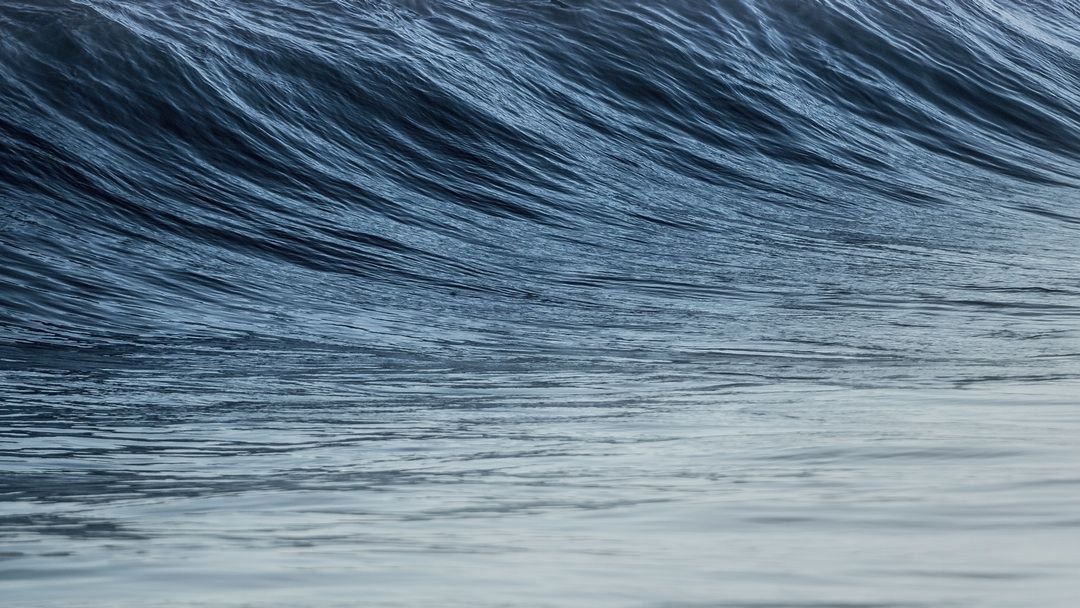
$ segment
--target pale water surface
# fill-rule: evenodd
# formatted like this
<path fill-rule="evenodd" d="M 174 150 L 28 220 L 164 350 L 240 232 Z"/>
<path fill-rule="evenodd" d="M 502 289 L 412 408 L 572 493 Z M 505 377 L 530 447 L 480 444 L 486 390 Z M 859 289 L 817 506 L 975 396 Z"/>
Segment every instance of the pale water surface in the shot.
<path fill-rule="evenodd" d="M 525 376 L 449 387 L 403 378 L 401 384 L 249 378 L 250 385 L 206 395 L 189 386 L 171 401 L 146 404 L 129 383 L 147 380 L 122 374 L 61 382 L 85 393 L 29 397 L 3 407 L 2 592 L 11 606 L 923 606 L 1073 606 L 1080 585 L 1080 414 L 1077 384 L 987 384 L 967 388 L 910 390 L 841 388 L 818 385 L 726 386 L 670 379 L 630 390 L 594 384 L 583 374 L 532 387 Z M 275 397 L 243 397 L 257 383 Z M 75 413 L 89 396 L 98 406 L 93 414 Z M 42 381 L 26 372 L 5 377 L 10 381 Z"/>

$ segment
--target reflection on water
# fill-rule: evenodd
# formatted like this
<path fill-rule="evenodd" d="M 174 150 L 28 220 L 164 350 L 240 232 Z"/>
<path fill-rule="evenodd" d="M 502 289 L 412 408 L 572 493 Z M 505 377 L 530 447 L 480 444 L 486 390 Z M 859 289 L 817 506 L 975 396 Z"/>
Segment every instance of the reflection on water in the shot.
<path fill-rule="evenodd" d="M 1066 606 L 1077 589 L 1080 481 L 1080 414 L 1076 384 L 995 384 L 953 389 L 840 388 L 819 384 L 725 384 L 686 374 L 634 384 L 634 378 L 592 378 L 581 369 L 563 374 L 410 368 L 378 377 L 360 372 L 348 379 L 315 367 L 262 375 L 206 365 L 188 379 L 135 364 L 83 373 L 25 366 L 5 372 L 0 487 L 1 587 L 19 606 L 116 605 L 325 606 L 329 605 L 654 606 Z"/>

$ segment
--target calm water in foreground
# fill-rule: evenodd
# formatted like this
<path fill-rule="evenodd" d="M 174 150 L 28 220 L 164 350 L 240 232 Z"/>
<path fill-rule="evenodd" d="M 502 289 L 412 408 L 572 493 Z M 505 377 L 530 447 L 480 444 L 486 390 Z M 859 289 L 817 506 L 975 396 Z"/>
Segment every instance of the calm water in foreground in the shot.
<path fill-rule="evenodd" d="M 4 466 L 0 524 L 4 541 L 0 587 L 10 606 L 862 606 L 1073 606 L 1080 587 L 1080 472 L 1080 414 L 1076 384 L 1005 384 L 943 390 L 864 390 L 805 385 L 738 388 L 669 379 L 631 391 L 593 384 L 577 373 L 546 384 L 504 376 L 492 387 L 479 372 L 474 383 L 449 389 L 412 380 L 366 388 L 360 378 L 338 379 L 338 395 L 310 382 L 252 377 L 229 394 L 194 396 L 198 378 L 169 401 L 146 407 L 128 384 L 146 380 L 124 374 L 61 383 L 79 386 L 84 396 L 58 394 L 5 408 L 0 460 Z M 85 397 L 112 403 L 92 416 L 70 414 Z M 247 399 L 244 392 L 276 382 L 275 400 Z"/>

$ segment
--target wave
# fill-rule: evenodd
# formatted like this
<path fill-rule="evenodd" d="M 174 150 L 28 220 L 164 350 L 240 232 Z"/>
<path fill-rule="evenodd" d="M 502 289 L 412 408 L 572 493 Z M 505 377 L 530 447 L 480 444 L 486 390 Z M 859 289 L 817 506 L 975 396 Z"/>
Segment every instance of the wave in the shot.
<path fill-rule="evenodd" d="M 1078 358 L 1080 178 L 1080 4 L 1074 1 L 750 0 L 621 3 L 614 0 L 221 2 L 2 1 L 0 18 L 0 335 L 7 360 L 31 360 L 35 348 L 143 350 L 156 345 L 234 352 L 238 347 L 452 361 L 528 361 L 537 366 L 671 365 L 764 378 L 821 378 L 864 383 L 961 380 L 973 377 L 1075 377 Z"/>

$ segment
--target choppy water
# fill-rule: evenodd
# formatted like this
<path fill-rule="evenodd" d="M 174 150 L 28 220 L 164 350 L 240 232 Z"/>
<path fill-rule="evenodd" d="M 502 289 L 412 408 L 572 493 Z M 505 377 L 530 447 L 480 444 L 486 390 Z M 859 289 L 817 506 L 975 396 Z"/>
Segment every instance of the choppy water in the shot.
<path fill-rule="evenodd" d="M 6 606 L 259 606 L 1074 607 L 1080 594 L 1080 7 L 1075 0 L 842 0 L 273 2 L 0 0 L 0 593 Z"/>

